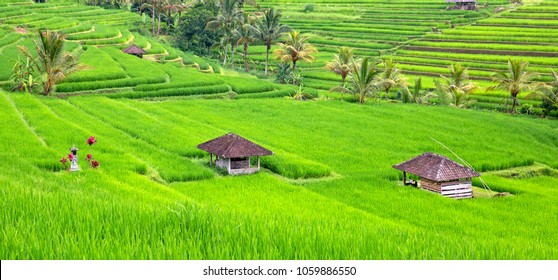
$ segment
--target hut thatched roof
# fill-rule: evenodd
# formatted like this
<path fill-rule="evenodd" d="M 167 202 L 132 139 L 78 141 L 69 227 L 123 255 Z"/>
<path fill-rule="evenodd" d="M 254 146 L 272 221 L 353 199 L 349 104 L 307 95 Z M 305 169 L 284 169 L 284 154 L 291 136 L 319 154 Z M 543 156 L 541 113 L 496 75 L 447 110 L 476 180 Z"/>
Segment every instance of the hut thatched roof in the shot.
<path fill-rule="evenodd" d="M 272 155 L 273 152 L 262 147 L 240 136 L 233 133 L 229 133 L 222 136 L 208 141 L 197 146 L 200 149 L 216 155 L 222 158 L 238 158 L 256 156 L 263 156 Z"/>
<path fill-rule="evenodd" d="M 127 48 L 123 50 L 124 53 L 136 55 L 141 55 L 146 54 L 146 51 L 145 51 L 141 48 L 134 44 L 133 44 Z"/>
<path fill-rule="evenodd" d="M 459 164 L 444 156 L 428 152 L 402 163 L 394 165 L 393 168 L 417 175 L 423 178 L 438 182 L 449 181 L 465 178 L 479 177 L 480 174 L 470 169 Z"/>

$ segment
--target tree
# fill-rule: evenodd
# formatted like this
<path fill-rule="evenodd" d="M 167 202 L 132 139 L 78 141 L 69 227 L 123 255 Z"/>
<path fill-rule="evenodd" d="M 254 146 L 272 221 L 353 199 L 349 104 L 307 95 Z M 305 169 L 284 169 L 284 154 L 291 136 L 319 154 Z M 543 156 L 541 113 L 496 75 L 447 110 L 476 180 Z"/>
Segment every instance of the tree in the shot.
<path fill-rule="evenodd" d="M 339 87 L 335 87 L 330 90 L 333 91 L 341 89 L 341 99 L 343 99 L 343 87 L 345 86 L 345 82 L 348 75 L 352 74 L 352 65 L 354 61 L 353 56 L 353 49 L 348 47 L 342 47 L 338 49 L 338 54 L 334 54 L 334 59 L 330 62 L 327 63 L 324 67 L 324 69 L 331 71 L 341 76 L 341 83 Z"/>
<path fill-rule="evenodd" d="M 15 62 L 12 70 L 13 74 L 11 75 L 11 79 L 14 84 L 12 91 L 24 91 L 29 93 L 33 93 L 36 86 L 36 80 L 33 75 L 37 72 L 37 66 L 32 58 L 33 57 L 26 56 L 22 59 L 18 54 L 18 58 Z"/>
<path fill-rule="evenodd" d="M 142 4 L 140 8 L 141 11 L 148 10 L 150 10 L 152 14 L 151 16 L 152 20 L 152 33 L 153 35 L 157 34 L 157 37 L 160 33 L 161 11 L 164 7 L 163 2 L 164 4 L 163 0 L 151 0 L 151 3 L 147 2 Z M 157 33 L 155 33 L 155 32 L 156 20 L 157 22 Z"/>
<path fill-rule="evenodd" d="M 334 54 L 334 59 L 330 62 L 329 62 L 323 67 L 327 70 L 332 71 L 336 74 L 341 75 L 341 87 L 345 84 L 346 77 L 352 72 L 353 54 L 353 49 L 348 47 L 342 47 L 338 49 L 338 54 Z"/>
<path fill-rule="evenodd" d="M 180 49 L 185 50 L 193 51 L 198 54 L 205 54 L 210 55 L 211 47 L 218 43 L 223 31 L 206 28 L 206 23 L 217 16 L 219 11 L 217 6 L 210 3 L 208 4 L 198 3 L 189 9 L 189 12 L 184 14 L 181 19 L 178 28 L 177 42 Z"/>
<path fill-rule="evenodd" d="M 517 97 L 522 91 L 529 90 L 533 89 L 531 82 L 537 75 L 528 71 L 527 68 L 529 63 L 527 61 L 519 60 L 514 60 L 508 59 L 508 67 L 507 71 L 499 71 L 492 75 L 492 80 L 496 85 L 489 87 L 490 90 L 499 89 L 504 90 L 509 92 L 512 100 L 512 107 L 510 111 L 511 115 L 515 112 L 515 108 L 518 103 L 517 101 Z"/>
<path fill-rule="evenodd" d="M 234 31 L 239 21 L 239 15 L 237 11 L 238 0 L 220 0 L 218 5 L 220 13 L 216 18 L 207 23 L 207 27 L 215 30 L 218 29 L 224 29 L 224 39 L 221 41 L 225 40 L 225 58 L 223 64 L 226 64 L 227 52 L 227 45 L 231 44 L 231 63 L 234 68 L 234 51 L 236 43 L 234 39 L 235 39 L 236 35 Z"/>
<path fill-rule="evenodd" d="M 248 73 L 249 67 L 247 60 L 248 50 L 248 45 L 256 40 L 254 29 L 252 25 L 254 20 L 247 15 L 245 13 L 242 18 L 243 18 L 243 22 L 236 31 L 238 39 L 237 44 L 243 44 L 243 58 L 245 69 Z"/>
<path fill-rule="evenodd" d="M 532 98 L 536 96 L 540 97 L 542 101 L 541 107 L 543 108 L 543 116 L 546 116 L 551 110 L 558 109 L 558 74 L 552 69 L 550 69 L 553 80 L 549 84 L 543 83 L 537 84 L 535 87 L 535 92 L 530 94 L 525 98 Z"/>
<path fill-rule="evenodd" d="M 276 11 L 274 8 L 263 10 L 263 16 L 261 20 L 257 18 L 254 25 L 256 33 L 256 37 L 266 46 L 266 53 L 265 72 L 266 76 L 268 72 L 269 58 L 269 52 L 271 48 L 271 45 L 285 33 L 290 31 L 290 27 L 286 25 L 280 23 L 282 15 L 280 10 Z"/>
<path fill-rule="evenodd" d="M 369 64 L 368 58 L 365 58 L 359 62 L 361 63 L 353 62 L 352 67 L 353 68 L 352 73 L 350 76 L 351 80 L 351 84 L 347 89 L 347 91 L 355 95 L 359 98 L 359 102 L 362 104 L 364 103 L 367 96 L 375 96 L 378 89 L 377 78 L 381 74 L 381 70 L 378 66 L 378 62 L 370 62 Z"/>
<path fill-rule="evenodd" d="M 407 78 L 403 76 L 400 70 L 397 66 L 397 62 L 391 58 L 386 58 L 381 60 L 383 71 L 380 77 L 379 84 L 384 88 L 385 92 L 386 99 L 391 88 L 397 87 L 406 91 L 408 86 L 408 82 Z"/>
<path fill-rule="evenodd" d="M 296 71 L 296 64 L 299 60 L 309 62 L 315 61 L 315 58 L 311 55 L 318 51 L 315 47 L 307 42 L 309 38 L 306 36 L 301 35 L 298 31 L 291 31 L 288 35 L 287 41 L 284 43 L 279 43 L 279 48 L 274 51 L 277 59 L 283 62 L 292 62 L 292 68 L 293 72 Z"/>
<path fill-rule="evenodd" d="M 39 30 L 39 40 L 33 40 L 36 46 L 37 58 L 36 60 L 28 49 L 24 46 L 19 49 L 30 59 L 34 60 L 40 71 L 45 75 L 44 90 L 44 94 L 47 95 L 51 94 L 52 87 L 65 78 L 69 74 L 77 69 L 77 61 L 72 54 L 65 51 L 64 48 L 64 41 L 66 36 L 49 30 L 45 31 Z"/>
<path fill-rule="evenodd" d="M 441 75 L 440 76 L 444 82 L 444 84 L 437 82 L 436 86 L 439 100 L 449 100 L 448 105 L 449 105 L 461 108 L 467 108 L 472 102 L 468 100 L 468 95 L 478 89 L 475 83 L 474 83 L 469 80 L 468 69 L 460 64 L 453 64 L 449 66 L 450 76 L 448 77 Z M 445 101 L 440 103 L 446 103 Z"/>
<path fill-rule="evenodd" d="M 424 90 L 423 91 L 421 78 L 417 78 L 412 89 L 413 90 L 407 89 L 403 91 L 403 102 L 406 103 L 429 104 L 430 103 L 430 99 L 436 97 L 437 95 L 433 93 Z"/>

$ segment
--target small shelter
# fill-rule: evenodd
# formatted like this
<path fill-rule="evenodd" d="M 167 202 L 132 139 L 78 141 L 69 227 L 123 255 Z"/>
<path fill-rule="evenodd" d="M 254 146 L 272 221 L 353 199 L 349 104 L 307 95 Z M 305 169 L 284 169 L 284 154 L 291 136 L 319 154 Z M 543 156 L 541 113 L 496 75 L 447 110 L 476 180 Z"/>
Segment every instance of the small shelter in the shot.
<path fill-rule="evenodd" d="M 141 48 L 134 44 L 132 44 L 132 45 L 122 51 L 125 53 L 137 56 L 137 57 L 142 58 L 144 53 L 145 55 L 146 53 L 146 51 L 145 51 Z"/>
<path fill-rule="evenodd" d="M 260 169 L 260 157 L 263 156 L 273 155 L 273 152 L 262 147 L 234 133 L 230 133 L 208 141 L 197 146 L 200 149 L 210 153 L 210 166 L 213 165 L 227 170 L 229 174 L 233 175 L 244 174 L 250 174 L 258 172 Z M 257 167 L 252 167 L 250 163 L 250 157 L 257 157 Z M 215 155 L 215 160 L 213 159 L 213 155 Z"/>
<path fill-rule="evenodd" d="M 475 0 L 446 0 L 446 3 L 448 3 L 448 9 L 452 9 L 469 10 L 476 10 L 477 1 Z M 454 6 L 452 7 L 449 6 L 450 3 L 454 3 Z"/>
<path fill-rule="evenodd" d="M 472 185 L 471 178 L 480 176 L 480 174 L 469 168 L 463 166 L 441 155 L 428 152 L 399 164 L 394 165 L 393 168 L 403 171 L 403 181 L 405 185 L 413 184 L 407 180 L 406 172 L 420 176 L 420 188 L 439 193 L 444 196 L 455 198 L 473 198 Z"/>

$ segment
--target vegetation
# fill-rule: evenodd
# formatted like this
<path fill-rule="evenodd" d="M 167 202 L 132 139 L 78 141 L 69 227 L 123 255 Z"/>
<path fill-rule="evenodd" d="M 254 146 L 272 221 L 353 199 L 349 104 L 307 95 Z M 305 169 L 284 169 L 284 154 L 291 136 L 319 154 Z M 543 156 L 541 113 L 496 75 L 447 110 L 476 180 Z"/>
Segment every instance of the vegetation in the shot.
<path fill-rule="evenodd" d="M 265 45 L 266 49 L 265 64 L 265 68 L 264 72 L 267 76 L 268 72 L 269 58 L 269 53 L 271 49 L 272 44 L 278 39 L 286 32 L 290 31 L 290 27 L 281 23 L 282 15 L 281 11 L 272 8 L 264 10 L 263 14 L 262 19 L 257 18 L 254 24 L 257 38 Z"/>
<path fill-rule="evenodd" d="M 535 76 L 535 74 L 527 70 L 529 62 L 518 60 L 513 60 L 509 59 L 508 62 L 508 70 L 496 72 L 493 76 L 493 81 L 497 84 L 491 88 L 497 89 L 496 88 L 508 91 L 510 93 L 512 101 L 512 106 L 509 113 L 514 113 L 517 102 L 517 97 L 521 92 L 533 89 L 532 83 L 531 83 Z"/>
<path fill-rule="evenodd" d="M 39 40 L 34 40 L 36 47 L 37 58 L 35 64 L 39 67 L 39 72 L 45 76 L 44 87 L 43 93 L 48 96 L 55 85 L 64 79 L 67 75 L 76 70 L 77 66 L 77 62 L 73 55 L 65 51 L 64 46 L 65 35 L 47 30 L 46 31 L 38 30 Z M 34 55 L 24 46 L 20 49 L 29 60 L 35 60 Z M 33 77 L 29 74 L 28 76 L 31 82 Z M 25 68 L 30 68 L 30 66 L 26 66 Z M 31 63 L 30 61 L 27 65 Z"/>
<path fill-rule="evenodd" d="M 266 0 L 263 8 L 242 6 L 250 1 L 236 1 L 237 19 L 231 30 L 206 28 L 208 22 L 224 17 L 216 1 L 202 1 L 192 5 L 179 1 L 82 1 L 94 6 L 77 4 L 72 0 L 61 0 L 35 5 L 26 0 L 11 0 L 0 4 L 0 85 L 5 89 L 39 92 L 38 58 L 32 38 L 40 27 L 66 34 L 63 52 L 79 60 L 79 69 L 54 85 L 49 96 L 0 91 L 0 159 L 0 218 L 2 222 L 1 259 L 557 259 L 557 253 L 558 138 L 555 107 L 539 107 L 556 99 L 556 66 L 556 0 L 533 1 L 493 16 L 492 10 L 468 11 L 445 10 L 445 1 L 371 0 L 352 2 L 318 0 L 312 12 L 303 12 L 306 4 L 300 1 Z M 401 173 L 391 166 L 429 150 L 459 160 L 430 138 L 441 141 L 474 167 L 494 192 L 509 192 L 509 197 L 493 197 L 475 179 L 475 199 L 457 201 L 414 188 L 401 186 Z M 227 176 L 208 164 L 209 157 L 195 145 L 233 131 L 275 152 L 261 161 L 262 172 L 246 176 Z M 306 35 L 317 50 L 313 64 L 296 63 L 296 74 L 288 63 L 277 69 L 287 83 L 304 78 L 304 87 L 271 83 L 266 59 L 288 35 L 286 24 Z M 518 99 L 535 90 L 515 111 L 550 116 L 546 119 L 489 112 L 503 109 L 498 102 L 511 92 L 490 83 L 491 73 L 507 70 L 507 59 L 529 61 L 529 70 L 541 74 L 526 82 L 531 89 L 517 94 Z M 227 47 L 227 60 L 242 53 L 251 73 L 228 68 L 206 57 L 220 44 Z M 72 144 L 78 146 L 81 172 L 67 172 L 67 153 Z M 268 42 L 260 31 L 271 29 L 262 26 L 273 7 L 282 10 Z M 326 91 L 344 81 L 341 88 L 363 104 L 330 101 L 338 95 Z M 133 42 L 148 52 L 142 59 L 121 52 Z M 401 91 L 402 102 L 381 100 L 377 97 L 395 90 Z M 476 107 L 483 110 L 458 110 L 450 106 L 420 106 L 416 104 L 434 104 Z M 18 46 L 26 46 L 31 56 L 18 59 Z M 352 58 L 341 58 L 342 46 L 352 47 Z M 415 80 L 408 90 L 396 83 L 381 82 Z M 245 30 L 256 36 L 256 41 L 241 40 Z M 495 86 L 487 92 L 473 92 L 473 88 Z M 350 64 L 345 80 L 338 70 Z M 492 5 L 505 5 L 509 1 L 493 0 Z M 388 57 L 398 62 L 386 68 Z M 340 64 L 330 60 L 338 54 Z M 432 33 L 433 26 L 442 34 Z"/>
<path fill-rule="evenodd" d="M 299 32 L 295 31 L 291 31 L 288 35 L 287 40 L 283 43 L 279 43 L 279 48 L 274 51 L 277 59 L 284 63 L 287 62 L 292 62 L 292 72 L 296 71 L 296 64 L 299 60 L 305 62 L 312 62 L 316 59 L 312 56 L 317 50 L 315 47 L 307 42 L 309 38 L 300 34 Z"/>

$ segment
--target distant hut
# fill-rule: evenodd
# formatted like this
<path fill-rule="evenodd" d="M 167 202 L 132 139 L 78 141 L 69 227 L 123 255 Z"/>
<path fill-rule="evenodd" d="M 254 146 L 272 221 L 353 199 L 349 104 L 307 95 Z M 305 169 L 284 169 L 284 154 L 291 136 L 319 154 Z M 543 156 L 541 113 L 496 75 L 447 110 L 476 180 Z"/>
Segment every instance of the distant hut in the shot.
<path fill-rule="evenodd" d="M 446 0 L 446 3 L 448 3 L 448 9 L 452 9 L 469 10 L 476 10 L 477 6 L 477 1 L 475 0 Z M 451 3 L 454 3 L 454 6 L 450 6 Z"/>
<path fill-rule="evenodd" d="M 145 51 L 141 48 L 134 44 L 123 50 L 124 54 L 125 53 L 137 56 L 137 57 L 142 58 L 144 53 L 145 55 L 146 53 L 146 51 Z"/>
<path fill-rule="evenodd" d="M 446 157 L 437 154 L 429 153 L 425 153 L 421 155 L 399 164 L 394 165 L 393 168 L 403 171 L 403 181 L 405 185 L 417 183 L 412 181 L 407 181 L 406 173 L 415 174 L 421 178 L 420 184 L 421 188 L 434 192 L 439 193 L 444 196 L 455 198 L 473 198 L 472 185 L 471 178 L 480 176 L 480 174 L 469 168 L 463 166 Z"/>
<path fill-rule="evenodd" d="M 240 136 L 233 133 L 229 133 L 222 136 L 208 141 L 197 146 L 200 149 L 210 153 L 210 166 L 215 165 L 219 167 L 227 169 L 228 173 L 232 175 L 243 174 L 250 174 L 258 172 L 260 169 L 260 157 L 263 156 L 273 155 L 273 152 L 262 147 Z M 250 163 L 250 157 L 257 157 L 257 167 L 252 167 Z M 213 155 L 215 155 L 215 160 L 214 162 Z"/>

